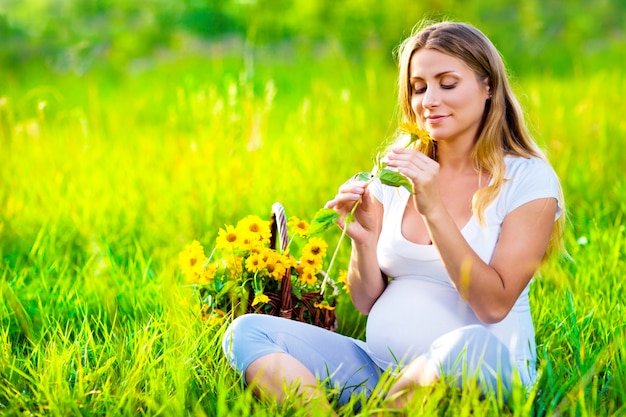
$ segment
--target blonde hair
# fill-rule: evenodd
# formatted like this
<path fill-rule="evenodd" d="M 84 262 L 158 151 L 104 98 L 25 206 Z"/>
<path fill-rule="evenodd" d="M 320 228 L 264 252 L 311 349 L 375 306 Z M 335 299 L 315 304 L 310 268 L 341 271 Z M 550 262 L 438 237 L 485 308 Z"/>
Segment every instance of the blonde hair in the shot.
<path fill-rule="evenodd" d="M 396 51 L 399 69 L 398 86 L 398 99 L 402 122 L 418 123 L 411 106 L 411 86 L 409 78 L 409 67 L 411 58 L 415 52 L 421 49 L 432 49 L 459 59 L 471 68 L 479 80 L 488 82 L 491 98 L 486 103 L 483 117 L 470 158 L 479 175 L 485 172 L 491 176 L 492 183 L 476 192 L 472 201 L 472 209 L 480 223 L 484 225 L 484 211 L 500 192 L 504 182 L 506 169 L 504 159 L 505 155 L 513 155 L 526 158 L 537 157 L 549 163 L 546 157 L 531 136 L 525 123 L 522 110 L 510 86 L 504 64 L 498 51 L 489 39 L 478 29 L 468 24 L 457 22 L 444 22 L 432 23 L 424 22 L 413 31 L 412 35 L 403 41 Z M 565 219 L 564 212 L 555 223 L 546 255 L 563 248 L 563 233 Z M 417 140 L 415 148 L 436 160 L 437 147 L 436 140 L 425 144 Z M 559 188 L 559 202 L 564 209 L 562 192 Z"/>

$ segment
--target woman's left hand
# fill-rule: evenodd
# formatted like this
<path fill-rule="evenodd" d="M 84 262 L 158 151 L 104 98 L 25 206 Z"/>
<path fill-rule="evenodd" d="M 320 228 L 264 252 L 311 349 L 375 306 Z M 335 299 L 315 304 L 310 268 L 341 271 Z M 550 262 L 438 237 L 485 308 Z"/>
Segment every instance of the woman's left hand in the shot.
<path fill-rule="evenodd" d="M 394 148 L 385 158 L 387 163 L 387 167 L 395 170 L 406 177 L 412 185 L 414 194 L 413 198 L 418 210 L 422 215 L 427 216 L 435 209 L 442 207 L 439 191 L 439 163 L 428 157 L 420 151 L 402 148 Z"/>

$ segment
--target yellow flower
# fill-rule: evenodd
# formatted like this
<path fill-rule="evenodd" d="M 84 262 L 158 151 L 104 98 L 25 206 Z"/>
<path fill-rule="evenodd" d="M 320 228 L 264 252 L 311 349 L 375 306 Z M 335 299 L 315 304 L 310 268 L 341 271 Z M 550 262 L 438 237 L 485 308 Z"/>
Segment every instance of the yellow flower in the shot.
<path fill-rule="evenodd" d="M 269 302 L 269 297 L 262 293 L 258 293 L 257 295 L 256 293 L 252 304 L 252 306 L 256 306 L 254 305 L 261 303 L 265 304 Z"/>
<path fill-rule="evenodd" d="M 288 222 L 288 228 L 292 230 L 296 234 L 300 236 L 305 236 L 308 230 L 309 230 L 310 225 L 309 223 L 294 216 L 291 216 Z"/>
<path fill-rule="evenodd" d="M 429 134 L 429 132 L 425 130 L 420 128 L 417 124 L 413 123 L 404 122 L 400 123 L 399 130 L 403 133 L 411 135 L 411 142 L 414 142 L 418 140 L 425 144 L 430 144 L 433 140 Z"/>
<path fill-rule="evenodd" d="M 270 276 L 273 276 L 274 272 L 275 271 L 277 262 L 278 262 L 277 257 L 273 256 L 269 255 L 271 256 L 266 256 L 265 260 L 266 264 L 265 266 L 267 271 Z"/>
<path fill-rule="evenodd" d="M 277 281 L 281 281 L 282 279 L 285 275 L 287 271 L 287 266 L 284 264 L 279 260 L 274 264 L 273 270 L 270 272 L 270 276 L 276 280 Z"/>
<path fill-rule="evenodd" d="M 199 276 L 198 283 L 202 285 L 208 284 L 208 283 L 212 281 L 219 266 L 218 262 L 213 262 L 203 269 Z"/>
<path fill-rule="evenodd" d="M 230 225 L 226 225 L 224 229 L 220 229 L 218 235 L 216 239 L 216 248 L 221 249 L 229 249 L 231 250 L 235 248 L 240 244 L 241 238 L 237 229 Z"/>
<path fill-rule="evenodd" d="M 279 256 L 279 254 L 275 251 L 268 248 L 262 248 L 260 253 L 263 257 L 264 261 L 267 263 L 274 263 L 278 260 Z"/>
<path fill-rule="evenodd" d="M 245 236 L 249 237 L 251 246 L 257 243 L 268 243 L 271 236 L 269 221 L 265 221 L 258 217 L 259 216 L 250 215 L 239 221 L 237 225 L 237 230 L 241 232 Z"/>
<path fill-rule="evenodd" d="M 344 290 L 348 293 L 350 293 L 349 287 L 347 281 L 347 270 L 340 270 L 337 278 L 337 282 L 343 284 L 343 286 Z"/>
<path fill-rule="evenodd" d="M 327 249 L 328 245 L 323 239 L 319 238 L 313 237 L 308 242 L 302 250 L 303 256 L 310 255 L 313 257 L 323 258 L 326 254 Z"/>
<path fill-rule="evenodd" d="M 179 262 L 179 266 L 185 275 L 188 281 L 193 282 L 197 282 L 198 279 L 203 270 L 203 267 L 207 259 L 204 253 L 204 248 L 198 241 L 194 240 L 191 244 L 187 245 L 184 250 L 180 252 L 178 258 Z"/>
<path fill-rule="evenodd" d="M 323 260 L 321 257 L 312 255 L 309 253 L 304 253 L 300 260 L 300 265 L 304 268 L 316 271 L 320 271 L 323 265 Z"/>
<path fill-rule="evenodd" d="M 281 263 L 287 268 L 291 268 L 296 266 L 297 265 L 297 261 L 296 260 L 291 254 L 288 253 L 284 253 L 280 255 Z"/>
<path fill-rule="evenodd" d="M 253 236 L 249 233 L 244 232 L 240 232 L 239 235 L 239 240 L 237 246 L 240 249 L 244 251 L 251 251 L 255 248 L 258 247 L 258 242 L 255 241 L 255 237 Z"/>
<path fill-rule="evenodd" d="M 318 279 L 316 274 L 312 271 L 307 269 L 303 269 L 299 276 L 300 280 L 301 281 L 303 285 L 308 285 L 312 286 L 316 283 Z"/>
<path fill-rule="evenodd" d="M 331 306 L 325 300 L 321 302 L 316 302 L 314 303 L 314 307 L 319 308 L 326 309 L 330 311 L 335 310 L 335 307 Z"/>
<path fill-rule="evenodd" d="M 207 322 L 207 324 L 211 326 L 221 324 L 224 320 L 226 316 L 226 314 L 223 310 L 217 309 L 212 309 L 210 314 L 204 314 L 203 317 Z"/>
<path fill-rule="evenodd" d="M 265 268 L 268 275 L 277 281 L 281 281 L 285 274 L 288 268 L 290 268 L 292 264 L 290 257 L 287 255 L 282 255 L 272 250 L 269 249 L 264 252 L 265 256 Z"/>
<path fill-rule="evenodd" d="M 264 255 L 259 253 L 255 253 L 250 255 L 246 261 L 246 269 L 249 271 L 254 273 L 263 271 L 266 267 L 266 263 L 264 259 Z"/>
<path fill-rule="evenodd" d="M 242 268 L 243 268 L 243 257 L 239 256 L 232 255 L 232 256 L 225 258 L 226 267 L 229 271 L 231 275 L 231 278 L 236 279 L 241 276 L 243 272 Z"/>

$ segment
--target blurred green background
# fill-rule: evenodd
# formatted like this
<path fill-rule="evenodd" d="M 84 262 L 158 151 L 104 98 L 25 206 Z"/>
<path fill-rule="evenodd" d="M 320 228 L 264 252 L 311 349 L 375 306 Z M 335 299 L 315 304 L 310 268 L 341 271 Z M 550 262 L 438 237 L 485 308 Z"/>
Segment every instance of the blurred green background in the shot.
<path fill-rule="evenodd" d="M 471 0 L 434 0 L 417 2 L 278 0 L 148 0 L 0 0 L 0 408 L 0 413 L 56 415 L 149 414 L 184 415 L 294 415 L 254 403 L 224 359 L 218 341 L 222 328 L 189 319 L 199 305 L 177 269 L 177 253 L 194 238 L 210 247 L 219 228 L 252 213 L 266 217 L 274 200 L 284 203 L 287 214 L 310 219 L 346 178 L 371 168 L 375 152 L 396 128 L 394 48 L 423 17 L 471 22 L 487 34 L 502 53 L 531 128 L 561 178 L 569 214 L 566 244 L 572 258 L 553 258 L 539 273 L 531 292 L 541 377 L 534 397 L 517 399 L 510 412 L 484 402 L 484 413 L 471 396 L 442 409 L 435 400 L 425 405 L 441 415 L 623 415 L 626 408 L 626 339 L 623 278 L 626 267 L 626 188 L 623 181 L 626 128 L 624 96 L 626 89 L 626 3 L 622 0 Z M 339 307 L 340 332 L 362 338 L 364 321 L 345 301 Z M 338 260 L 339 268 L 346 265 L 350 248 L 344 243 Z M 333 229 L 327 235 L 331 248 L 339 234 Z"/>
<path fill-rule="evenodd" d="M 210 58 L 217 54 L 241 56 L 248 47 L 263 47 L 264 52 L 290 60 L 295 55 L 323 54 L 329 48 L 358 61 L 372 54 L 390 60 L 390 52 L 417 21 L 425 16 L 468 21 L 479 26 L 496 44 L 515 73 L 552 73 L 561 75 L 596 70 L 610 64 L 625 65 L 626 2 L 619 0 L 474 0 L 439 0 L 383 2 L 374 0 L 152 0 L 139 1 L 111 0 L 75 1 L 69 0 L 3 0 L 0 4 L 0 62 L 10 83 L 35 70 L 82 75 L 94 70 L 128 73 L 142 71 L 161 60 L 176 59 L 191 55 Z"/>

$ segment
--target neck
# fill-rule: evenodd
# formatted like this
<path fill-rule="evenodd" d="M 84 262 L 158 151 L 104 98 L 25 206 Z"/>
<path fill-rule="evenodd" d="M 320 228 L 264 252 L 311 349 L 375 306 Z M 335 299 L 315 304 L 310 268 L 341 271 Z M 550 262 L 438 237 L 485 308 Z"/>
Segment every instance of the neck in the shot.
<path fill-rule="evenodd" d="M 440 170 L 444 170 L 449 172 L 464 173 L 470 170 L 474 171 L 470 158 L 471 152 L 473 148 L 473 143 L 460 146 L 457 142 L 453 144 L 443 141 L 437 143 L 437 160 L 440 166 Z"/>

